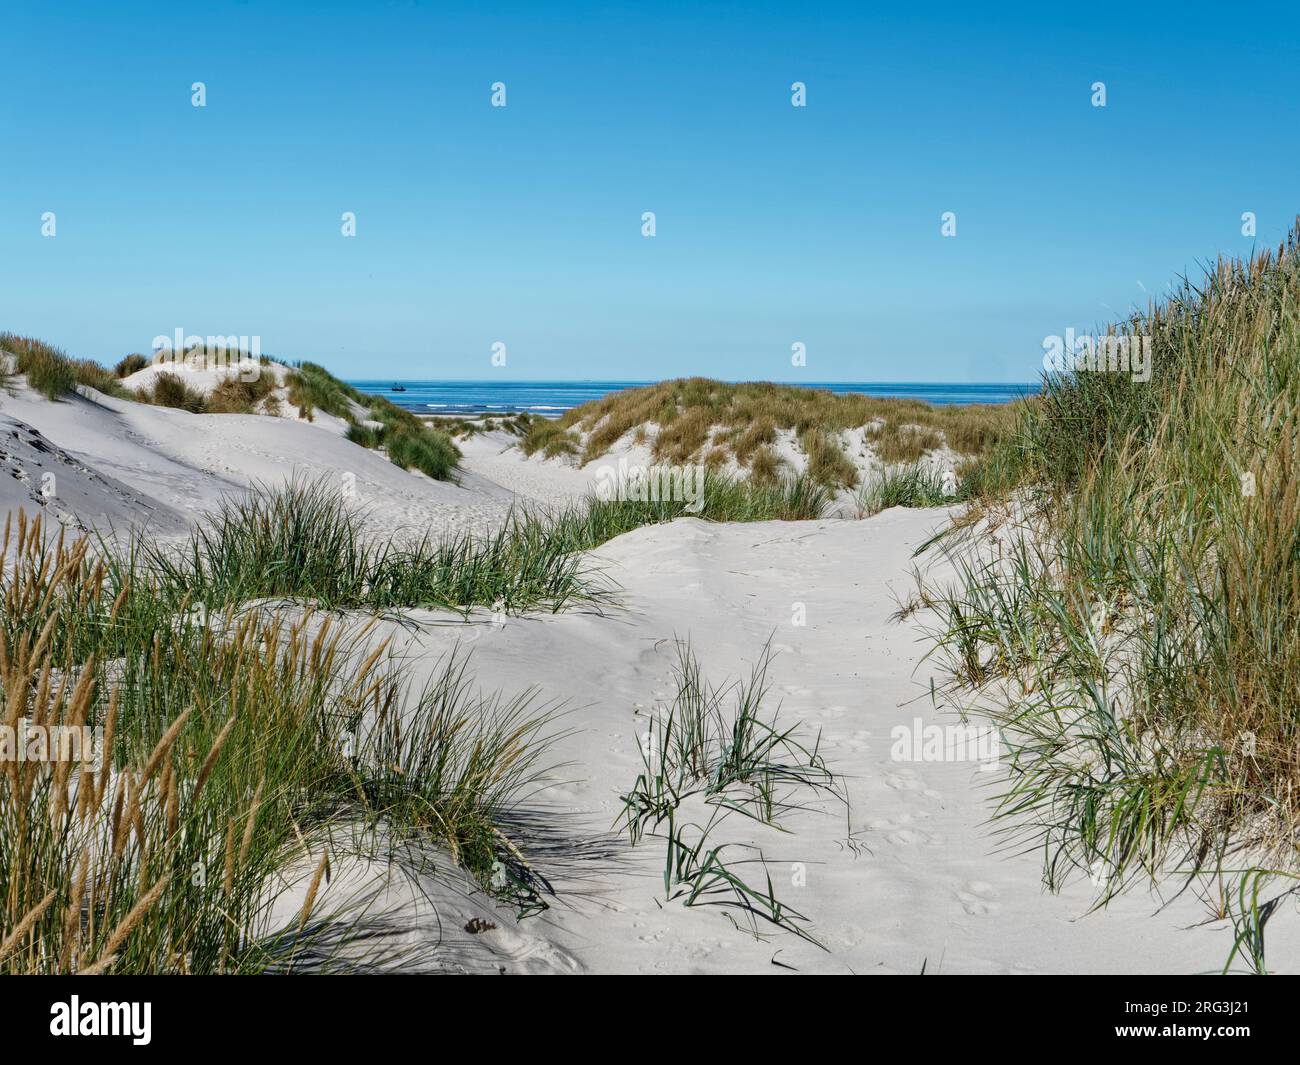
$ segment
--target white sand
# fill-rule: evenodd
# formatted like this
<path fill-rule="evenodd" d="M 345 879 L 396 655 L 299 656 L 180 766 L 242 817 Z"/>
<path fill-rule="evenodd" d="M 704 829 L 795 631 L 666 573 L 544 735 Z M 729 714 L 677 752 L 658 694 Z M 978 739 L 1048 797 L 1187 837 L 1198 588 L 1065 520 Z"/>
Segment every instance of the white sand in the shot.
<path fill-rule="evenodd" d="M 891 727 L 914 722 L 952 724 L 952 715 L 930 700 L 931 667 L 918 620 L 890 619 L 911 588 L 912 551 L 946 515 L 897 509 L 866 520 L 720 525 L 689 519 L 634 531 L 601 547 L 592 556 L 623 589 L 618 609 L 531 615 L 495 624 L 483 613 L 466 624 L 446 614 L 415 610 L 379 627 L 422 680 L 455 645 L 470 650 L 478 686 L 510 695 L 530 688 L 569 707 L 554 760 L 568 766 L 529 806 L 533 824 L 516 835 L 560 893 L 547 914 L 519 923 L 453 873 L 420 885 L 388 882 L 380 869 L 345 861 L 330 890 L 337 903 L 350 887 L 380 886 L 371 916 L 391 927 L 393 941 L 413 948 L 406 967 L 455 971 L 784 972 L 783 965 L 802 971 L 877 973 L 1198 972 L 1220 967 L 1232 936 L 1188 896 L 1161 910 L 1155 897 L 1135 892 L 1086 917 L 1093 890 L 1085 877 L 1056 897 L 1043 892 L 1039 856 L 1006 853 L 987 826 L 988 798 L 1001 779 L 968 761 L 900 762 L 891 758 Z M 356 494 L 382 529 L 410 533 L 497 521 L 512 502 L 556 504 L 582 495 L 594 470 L 520 456 L 502 433 L 466 441 L 463 486 L 440 483 L 401 470 L 319 425 L 256 416 L 194 415 L 93 396 L 50 403 L 20 387 L 0 404 L 5 508 L 38 505 L 40 472 L 55 472 L 59 488 L 46 508 L 56 519 L 92 527 L 145 519 L 161 534 L 174 533 L 230 492 L 295 476 L 355 477 Z M 717 685 L 746 673 L 769 636 L 777 653 L 769 675 L 783 720 L 822 730 L 822 752 L 849 784 L 851 815 L 823 801 L 789 818 L 784 836 L 732 817 L 717 839 L 761 845 L 779 898 L 808 916 L 826 951 L 774 930 L 761 942 L 736 929 L 720 907 L 663 902 L 663 842 L 650 837 L 634 849 L 611 826 L 641 766 L 640 738 L 655 704 L 672 696 L 673 637 L 689 638 L 709 678 Z M 1269 926 L 1269 960 L 1279 968 L 1295 968 L 1299 943 L 1294 903 L 1286 902 Z M 499 927 L 473 935 L 463 930 L 470 917 L 490 919 Z M 793 884 L 795 862 L 805 863 L 805 881 Z M 807 623 L 793 624 L 800 603 Z"/>
<path fill-rule="evenodd" d="M 0 397 L 0 413 L 24 433 L 35 433 L 65 451 L 66 459 L 34 454 L 30 446 L 13 446 L 14 462 L 24 463 L 38 488 L 41 473 L 54 472 L 57 483 L 49 509 L 51 520 L 104 531 L 132 518 L 147 517 L 154 533 L 174 536 L 189 521 L 216 506 L 223 497 L 256 484 L 279 485 L 294 479 L 333 482 L 369 514 L 379 533 L 401 535 L 439 534 L 459 528 L 497 523 L 513 503 L 510 492 L 468 471 L 459 485 L 434 481 L 417 472 L 402 471 L 381 455 L 346 441 L 319 413 L 313 422 L 256 415 L 196 414 L 104 396 L 90 388 L 54 403 L 31 391 L 19 377 L 13 394 Z M 0 506 L 33 505 L 33 491 L 20 478 L 0 489 Z"/>
<path fill-rule="evenodd" d="M 1232 938 L 1223 921 L 1206 926 L 1203 906 L 1187 897 L 1160 912 L 1156 897 L 1137 891 L 1088 916 L 1093 890 L 1085 877 L 1057 897 L 1042 891 L 1039 857 L 1003 853 L 987 824 L 987 797 L 1000 778 L 970 762 L 895 762 L 889 730 L 897 724 L 954 722 L 952 715 L 932 705 L 918 622 L 893 623 L 889 618 L 910 589 L 910 553 L 944 517 L 944 512 L 894 509 L 869 520 L 719 525 L 689 519 L 630 532 L 593 553 L 623 586 L 623 607 L 607 616 L 581 612 L 513 618 L 499 628 L 484 617 L 460 629 L 429 613 L 409 615 L 437 625 L 414 631 L 383 627 L 424 676 L 452 646 L 469 647 L 479 685 L 512 694 L 536 685 L 546 699 L 567 700 L 572 711 L 562 723 L 577 732 L 555 750 L 568 770 L 535 804 L 542 822 L 567 842 L 542 867 L 560 891 L 552 911 L 517 925 L 498 910 L 500 930 L 446 943 L 439 963 L 451 968 L 615 972 L 779 972 L 772 959 L 801 971 L 874 973 L 1200 972 L 1221 967 Z M 761 843 L 780 899 L 808 915 L 829 952 L 780 933 L 761 943 L 735 929 L 719 907 L 663 903 L 664 843 L 649 838 L 633 849 L 610 827 L 641 766 L 639 744 L 648 711 L 672 694 L 673 637 L 689 638 L 710 679 L 717 683 L 747 672 L 769 635 L 778 653 L 769 675 L 785 721 L 802 720 L 822 733 L 822 749 L 834 769 L 849 779 L 852 829 L 829 803 L 789 819 L 784 837 L 735 819 L 724 824 L 717 841 Z M 1296 956 L 1297 923 L 1289 912 L 1270 923 L 1270 961 L 1283 967 Z M 482 907 L 437 888 L 445 927 L 459 928 Z M 794 603 L 806 605 L 807 626 L 791 625 Z M 793 886 L 794 862 L 806 863 L 806 885 Z"/>

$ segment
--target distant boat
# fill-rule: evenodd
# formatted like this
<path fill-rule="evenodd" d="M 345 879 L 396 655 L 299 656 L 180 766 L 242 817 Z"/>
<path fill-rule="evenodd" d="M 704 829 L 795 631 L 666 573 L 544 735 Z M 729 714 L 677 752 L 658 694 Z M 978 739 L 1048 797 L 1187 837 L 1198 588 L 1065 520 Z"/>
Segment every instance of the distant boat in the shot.
<path fill-rule="evenodd" d="M 398 384 L 392 384 L 390 391 L 395 392 L 405 392 L 406 388 Z"/>

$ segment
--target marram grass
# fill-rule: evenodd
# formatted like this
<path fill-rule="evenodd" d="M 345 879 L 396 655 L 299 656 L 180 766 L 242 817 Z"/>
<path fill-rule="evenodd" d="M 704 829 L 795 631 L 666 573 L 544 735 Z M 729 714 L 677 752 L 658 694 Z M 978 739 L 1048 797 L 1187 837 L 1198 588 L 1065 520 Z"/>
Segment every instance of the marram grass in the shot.
<path fill-rule="evenodd" d="M 5 726 L 102 728 L 101 762 L 7 759 L 0 767 L 0 973 L 227 973 L 329 968 L 332 956 L 320 944 L 348 942 L 346 907 L 321 911 L 310 891 L 296 920 L 282 925 L 272 921 L 277 896 L 304 860 L 321 870 L 349 839 L 327 826 L 382 823 L 389 839 L 436 845 L 503 901 L 527 912 L 545 905 L 545 887 L 505 832 L 505 816 L 535 776 L 547 749 L 551 712 L 527 693 L 508 700 L 473 692 L 463 659 L 448 659 L 427 689 L 414 693 L 368 622 L 352 625 L 307 611 L 177 612 L 167 589 L 94 557 L 84 542 L 47 541 L 39 522 L 6 528 L 5 545 L 14 559 L 0 598 L 0 676 Z"/>
<path fill-rule="evenodd" d="M 1206 886 L 1231 869 L 1294 873 L 1300 864 L 1300 556 L 1300 249 L 1294 231 L 1277 251 L 1217 266 L 1118 328 L 1122 334 L 1151 337 L 1151 381 L 1133 381 L 1127 374 L 1086 372 L 1049 377 L 1043 395 L 1021 405 L 1015 429 L 991 455 L 966 473 L 964 493 L 983 501 L 963 526 L 938 542 L 956 566 L 956 580 L 925 594 L 937 610 L 938 653 L 972 708 L 993 717 L 1013 750 L 1012 772 L 997 810 L 1009 830 L 1045 855 L 1044 879 L 1055 887 L 1071 874 L 1089 874 L 1102 902 L 1133 880 L 1177 870 Z"/>

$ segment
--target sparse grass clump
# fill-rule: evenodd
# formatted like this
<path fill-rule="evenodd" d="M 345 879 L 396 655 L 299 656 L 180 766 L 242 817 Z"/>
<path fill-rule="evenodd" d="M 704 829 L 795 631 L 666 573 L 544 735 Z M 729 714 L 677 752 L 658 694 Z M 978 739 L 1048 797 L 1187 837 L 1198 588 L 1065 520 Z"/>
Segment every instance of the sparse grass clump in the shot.
<path fill-rule="evenodd" d="M 524 454 L 530 456 L 540 450 L 545 457 L 552 458 L 564 455 L 576 455 L 580 449 L 580 444 L 575 434 L 562 427 L 557 421 L 539 418 L 531 420 L 528 424 L 526 435 L 522 437 L 520 447 Z"/>
<path fill-rule="evenodd" d="M 148 389 L 140 389 L 137 393 L 141 399 L 158 406 L 164 406 L 187 411 L 191 413 L 203 413 L 207 406 L 207 401 L 203 393 L 187 384 L 178 373 L 164 372 L 154 375 Z"/>
<path fill-rule="evenodd" d="M 206 400 L 206 410 L 210 413 L 256 413 L 257 407 L 276 388 L 276 377 L 270 373 L 258 373 L 249 380 L 246 375 L 235 372 L 225 377 L 212 389 Z"/>
<path fill-rule="evenodd" d="M 289 402 L 297 408 L 301 417 L 311 420 L 316 409 L 348 422 L 348 439 L 363 446 L 384 449 L 392 462 L 404 469 L 415 469 L 437 480 L 453 480 L 461 455 L 450 435 L 441 428 L 433 426 L 383 397 L 366 395 L 335 377 L 322 367 L 310 362 L 302 362 L 286 376 Z M 383 428 L 365 425 L 370 421 L 378 422 Z"/>
<path fill-rule="evenodd" d="M 808 462 L 808 473 L 815 481 L 832 489 L 849 489 L 855 487 L 858 481 L 857 467 L 847 456 L 839 442 L 833 437 L 815 429 L 809 429 L 802 435 L 801 439 Z"/>
<path fill-rule="evenodd" d="M 756 449 L 749 455 L 748 462 L 751 481 L 757 484 L 774 484 L 778 479 L 783 465 L 782 461 L 773 448 L 765 445 Z"/>
<path fill-rule="evenodd" d="M 15 371 L 26 376 L 29 387 L 53 401 L 73 391 L 78 383 L 77 371 L 71 359 L 61 350 L 36 339 L 3 332 L 0 336 L 0 349 L 15 356 Z"/>
<path fill-rule="evenodd" d="M 513 415 L 482 415 L 467 417 L 448 418 L 444 417 L 436 419 L 436 427 L 454 439 L 470 437 L 486 432 L 503 431 L 516 436 L 526 436 L 532 419 L 526 411 Z"/>
<path fill-rule="evenodd" d="M 769 448 L 777 441 L 776 424 L 769 419 L 761 419 L 747 425 L 734 428 L 730 435 L 730 442 L 736 462 L 742 466 L 749 466 L 756 453 L 765 448 Z"/>
<path fill-rule="evenodd" d="M 113 397 L 135 399 L 134 394 L 122 385 L 114 374 L 96 362 L 82 359 L 73 361 L 72 365 L 77 384 L 93 388 L 102 393 Z"/>
<path fill-rule="evenodd" d="M 322 367 L 310 362 L 302 362 L 286 375 L 289 402 L 302 410 L 319 410 L 341 419 L 350 420 L 353 416 L 353 405 L 364 406 L 367 400 L 360 392 L 336 378 Z"/>
<path fill-rule="evenodd" d="M 714 423 L 712 410 L 707 407 L 687 407 L 662 426 L 655 438 L 653 453 L 656 460 L 680 464 L 688 463 L 708 446 L 711 440 L 710 432 Z M 593 449 L 589 441 L 588 452 Z"/>
<path fill-rule="evenodd" d="M 422 426 L 412 428 L 401 424 L 394 431 L 384 433 L 383 444 L 391 461 L 405 470 L 414 468 L 434 479 L 445 480 L 451 477 L 460 457 L 460 452 L 445 434 Z"/>
<path fill-rule="evenodd" d="M 801 724 L 778 724 L 776 712 L 764 712 L 771 652 L 766 646 L 748 681 L 717 689 L 708 684 L 688 644 L 677 642 L 676 693 L 671 703 L 653 714 L 642 750 L 644 769 L 624 796 L 620 821 L 635 846 L 648 836 L 662 838 L 666 846 L 663 883 L 666 898 L 687 906 L 717 904 L 740 912 L 756 937 L 761 920 L 821 946 L 808 929 L 808 917 L 778 901 L 764 854 L 757 847 L 717 841 L 722 826 L 734 814 L 768 826 L 779 826 L 784 816 L 820 794 L 848 804 L 845 792 L 819 752 L 819 736 L 806 737 Z"/>
<path fill-rule="evenodd" d="M 354 423 L 349 425 L 345 435 L 348 440 L 369 449 L 376 449 L 382 445 L 384 434 L 383 427 L 368 423 Z"/>
<path fill-rule="evenodd" d="M 120 360 L 114 369 L 115 376 L 120 379 L 127 377 L 150 365 L 150 359 L 140 353 L 131 353 Z"/>
<path fill-rule="evenodd" d="M 658 499 L 648 485 L 634 481 L 616 494 L 632 498 L 589 499 L 548 519 L 552 530 L 572 551 L 586 551 L 641 526 L 671 521 L 681 517 L 692 517 L 707 521 L 746 522 L 780 520 L 790 521 L 815 520 L 824 514 L 829 503 L 829 492 L 806 475 L 762 483 L 737 479 L 706 469 L 701 480 L 686 478 L 684 491 L 658 492 Z"/>
<path fill-rule="evenodd" d="M 871 515 L 888 508 L 898 506 L 914 508 L 947 506 L 957 501 L 957 491 L 950 493 L 945 489 L 943 473 L 931 467 L 914 464 L 907 466 L 883 469 L 866 483 L 858 496 L 859 506 L 864 514 Z"/>
<path fill-rule="evenodd" d="M 555 610 L 602 597 L 601 587 L 567 539 L 556 535 L 542 518 L 524 514 L 513 515 L 497 532 L 480 535 L 466 533 L 440 541 L 427 538 L 405 546 L 370 541 L 363 514 L 350 508 L 332 484 L 321 482 L 260 491 L 229 500 L 194 530 L 182 549 L 139 543 L 141 562 L 175 605 L 187 599 L 209 607 L 254 599 L 289 598 L 331 609 L 357 608 L 378 611 L 404 607 L 442 607 L 461 611 L 478 605 L 514 610 L 538 607 Z"/>
<path fill-rule="evenodd" d="M 115 374 L 95 361 L 87 359 L 72 359 L 62 350 L 37 339 L 10 333 L 0 333 L 0 350 L 14 356 L 14 371 L 25 375 L 31 388 L 53 401 L 75 391 L 78 386 L 83 385 L 117 398 L 135 398 L 133 393 L 121 386 Z"/>
<path fill-rule="evenodd" d="M 868 438 L 876 454 L 884 464 L 914 464 L 928 452 L 941 447 L 945 438 L 937 431 L 913 424 L 885 422 L 867 432 Z M 990 437 L 997 435 L 990 432 Z"/>

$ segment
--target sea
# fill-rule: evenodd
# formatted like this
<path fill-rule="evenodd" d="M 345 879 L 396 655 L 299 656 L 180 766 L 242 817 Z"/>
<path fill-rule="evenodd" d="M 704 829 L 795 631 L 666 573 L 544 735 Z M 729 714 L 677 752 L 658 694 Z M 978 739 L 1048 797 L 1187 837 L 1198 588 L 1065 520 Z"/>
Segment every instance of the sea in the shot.
<path fill-rule="evenodd" d="M 440 415 L 512 414 L 524 411 L 542 417 L 557 418 L 574 407 L 618 391 L 656 383 L 648 381 L 448 381 L 386 380 L 356 380 L 348 382 L 364 393 L 384 396 L 394 403 L 417 414 Z M 1005 403 L 1040 390 L 1038 383 L 1014 384 L 837 382 L 811 382 L 796 385 L 844 394 L 919 399 L 937 405 Z"/>

